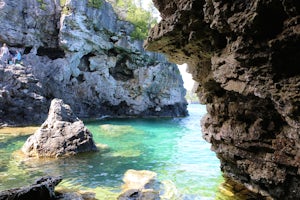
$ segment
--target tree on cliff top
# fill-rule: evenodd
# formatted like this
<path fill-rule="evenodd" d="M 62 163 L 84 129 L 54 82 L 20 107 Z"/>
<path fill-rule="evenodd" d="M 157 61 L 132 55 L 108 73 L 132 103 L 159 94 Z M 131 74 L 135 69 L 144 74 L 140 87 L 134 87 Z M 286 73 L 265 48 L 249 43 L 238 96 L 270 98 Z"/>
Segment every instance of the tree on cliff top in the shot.
<path fill-rule="evenodd" d="M 147 37 L 149 29 L 157 22 L 157 17 L 156 19 L 151 11 L 155 9 L 153 4 L 151 0 L 150 2 L 151 2 L 148 6 L 147 11 L 146 9 L 142 7 L 142 1 L 138 0 L 136 5 L 135 0 L 110 0 L 110 2 L 113 6 L 114 8 L 117 12 L 120 19 L 125 20 L 130 22 L 135 25 L 135 29 L 130 36 L 136 39 L 144 39 Z"/>

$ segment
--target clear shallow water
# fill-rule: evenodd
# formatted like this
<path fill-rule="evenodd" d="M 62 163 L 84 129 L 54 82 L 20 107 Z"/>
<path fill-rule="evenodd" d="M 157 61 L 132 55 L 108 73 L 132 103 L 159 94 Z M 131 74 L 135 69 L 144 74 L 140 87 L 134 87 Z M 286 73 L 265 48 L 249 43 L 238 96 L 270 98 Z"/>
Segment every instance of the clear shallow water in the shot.
<path fill-rule="evenodd" d="M 93 135 L 95 142 L 109 145 L 109 149 L 101 152 L 84 154 L 75 157 L 56 159 L 24 159 L 19 154 L 13 151 L 20 149 L 28 136 L 20 135 L 16 135 L 12 136 L 0 134 L 0 151 L 1 155 L 0 170 L 0 190 L 29 184 L 38 177 L 42 175 L 61 175 L 65 178 L 61 185 L 62 188 L 76 188 L 82 190 L 90 190 L 97 193 L 98 199 L 115 199 L 120 190 L 123 174 L 129 169 L 156 171 L 160 180 L 167 180 L 171 185 L 175 185 L 182 199 L 215 199 L 219 186 L 223 180 L 221 174 L 219 166 L 219 162 L 214 153 L 210 149 L 210 145 L 202 139 L 200 124 L 200 118 L 206 113 L 205 106 L 197 104 L 193 104 L 189 106 L 190 116 L 185 118 L 167 119 L 108 119 L 97 121 L 87 122 L 85 123 Z"/>

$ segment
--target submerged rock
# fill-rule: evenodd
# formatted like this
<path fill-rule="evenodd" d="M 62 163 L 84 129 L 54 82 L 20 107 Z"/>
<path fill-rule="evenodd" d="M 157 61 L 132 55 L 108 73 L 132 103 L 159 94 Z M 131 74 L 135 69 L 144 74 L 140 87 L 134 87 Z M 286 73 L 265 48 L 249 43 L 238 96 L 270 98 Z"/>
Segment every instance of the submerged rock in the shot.
<path fill-rule="evenodd" d="M 58 200 L 98 200 L 95 198 L 95 194 L 91 193 L 87 194 L 81 194 L 78 192 L 64 192 L 59 195 L 59 198 L 55 199 Z"/>
<path fill-rule="evenodd" d="M 300 0 L 254 0 L 236 1 L 214 0 L 152 0 L 160 11 L 163 19 L 152 29 L 146 45 L 147 49 L 168 54 L 170 59 L 178 63 L 187 63 L 194 79 L 199 83 L 196 90 L 202 104 L 207 104 L 208 114 L 202 119 L 202 129 L 204 138 L 212 144 L 212 148 L 216 153 L 221 162 L 221 168 L 225 176 L 243 184 L 250 190 L 275 199 L 300 199 L 300 140 L 299 136 L 300 128 L 300 69 L 300 22 Z"/>
<path fill-rule="evenodd" d="M 120 196 L 119 195 L 118 200 L 156 200 L 160 199 L 159 189 L 161 183 L 157 181 L 156 176 L 157 178 L 157 174 L 154 172 L 149 171 L 145 170 L 140 171 L 134 170 L 127 170 L 123 178 L 124 184 L 122 187 L 122 192 Z"/>
<path fill-rule="evenodd" d="M 119 137 L 126 134 L 144 134 L 144 132 L 140 130 L 136 129 L 133 127 L 129 125 L 119 125 L 103 124 L 104 125 L 100 125 L 99 128 L 101 131 L 101 133 L 108 137 Z"/>
<path fill-rule="evenodd" d="M 46 157 L 55 157 L 67 155 L 72 155 L 83 152 L 96 151 L 98 150 L 93 140 L 92 135 L 88 129 L 84 125 L 82 121 L 78 119 L 71 109 L 69 105 L 63 103 L 63 101 L 59 99 L 53 99 L 51 103 L 47 120 L 43 123 L 41 127 L 31 136 L 27 140 L 23 146 L 22 150 L 25 154 L 29 156 Z"/>
<path fill-rule="evenodd" d="M 166 200 L 181 199 L 180 195 L 178 193 L 175 184 L 170 181 L 159 181 L 156 173 L 151 171 L 145 170 L 133 170 L 131 169 L 125 172 L 123 180 L 124 184 L 122 187 L 122 193 L 119 195 L 118 200 L 157 200 L 162 199 Z"/>
<path fill-rule="evenodd" d="M 37 180 L 31 185 L 26 187 L 18 188 L 11 189 L 3 191 L 0 192 L 0 199 L 3 200 L 31 200 L 35 199 L 48 200 L 56 199 L 57 197 L 54 190 L 57 185 L 62 181 L 62 177 L 51 177 L 47 176 L 49 177 L 43 177 Z"/>

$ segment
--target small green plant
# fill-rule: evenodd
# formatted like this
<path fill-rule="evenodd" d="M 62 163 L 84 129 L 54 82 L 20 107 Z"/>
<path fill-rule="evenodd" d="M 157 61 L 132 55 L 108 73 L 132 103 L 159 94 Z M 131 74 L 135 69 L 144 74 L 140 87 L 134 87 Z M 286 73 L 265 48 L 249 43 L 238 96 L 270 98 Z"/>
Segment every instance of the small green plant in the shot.
<path fill-rule="evenodd" d="M 89 7 L 98 8 L 99 9 L 100 8 L 102 4 L 102 0 L 88 0 L 88 5 Z"/>
<path fill-rule="evenodd" d="M 38 3 L 40 3 L 40 9 L 45 11 L 46 9 L 47 4 L 43 2 L 45 1 L 41 0 L 37 0 Z"/>
<path fill-rule="evenodd" d="M 69 15 L 71 12 L 70 8 L 66 6 L 65 6 L 62 8 L 62 12 L 61 13 L 65 15 Z"/>
<path fill-rule="evenodd" d="M 41 9 L 45 11 L 46 9 L 46 4 L 44 3 L 42 3 L 40 7 Z"/>
<path fill-rule="evenodd" d="M 71 13 L 71 9 L 70 9 L 69 5 L 66 5 L 66 0 L 60 0 L 60 5 L 62 9 L 61 13 L 67 15 Z"/>
<path fill-rule="evenodd" d="M 61 7 L 65 6 L 66 2 L 66 0 L 60 0 L 60 5 Z"/>

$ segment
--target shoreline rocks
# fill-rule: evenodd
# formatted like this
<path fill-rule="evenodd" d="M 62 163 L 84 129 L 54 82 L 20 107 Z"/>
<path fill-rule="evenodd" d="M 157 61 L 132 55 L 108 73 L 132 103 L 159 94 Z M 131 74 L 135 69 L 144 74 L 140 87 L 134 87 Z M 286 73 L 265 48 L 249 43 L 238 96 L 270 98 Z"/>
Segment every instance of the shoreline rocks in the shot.
<path fill-rule="evenodd" d="M 62 100 L 58 99 L 53 99 L 51 103 L 47 120 L 41 126 L 33 135 L 29 137 L 25 143 L 22 148 L 23 153 L 31 157 L 56 157 L 68 155 L 73 155 L 79 153 L 93 151 L 97 151 L 97 148 L 93 140 L 92 135 L 88 129 L 84 125 L 82 121 L 78 119 L 76 115 L 72 111 L 69 105 L 64 104 Z"/>
<path fill-rule="evenodd" d="M 0 199 L 3 200 L 31 200 L 35 199 L 52 200 L 57 198 L 57 197 L 54 190 L 55 190 L 55 186 L 56 186 L 62 181 L 62 177 L 55 177 L 45 176 L 47 177 L 42 177 L 34 182 L 32 185 L 19 188 L 15 188 L 3 191 L 0 192 Z"/>
<path fill-rule="evenodd" d="M 45 120 L 47 116 L 47 112 L 50 104 L 47 99 L 43 87 L 38 79 L 33 74 L 29 68 L 18 64 L 16 65 L 8 65 L 4 66 L 0 65 L 0 126 L 25 126 L 38 124 L 42 124 Z"/>

